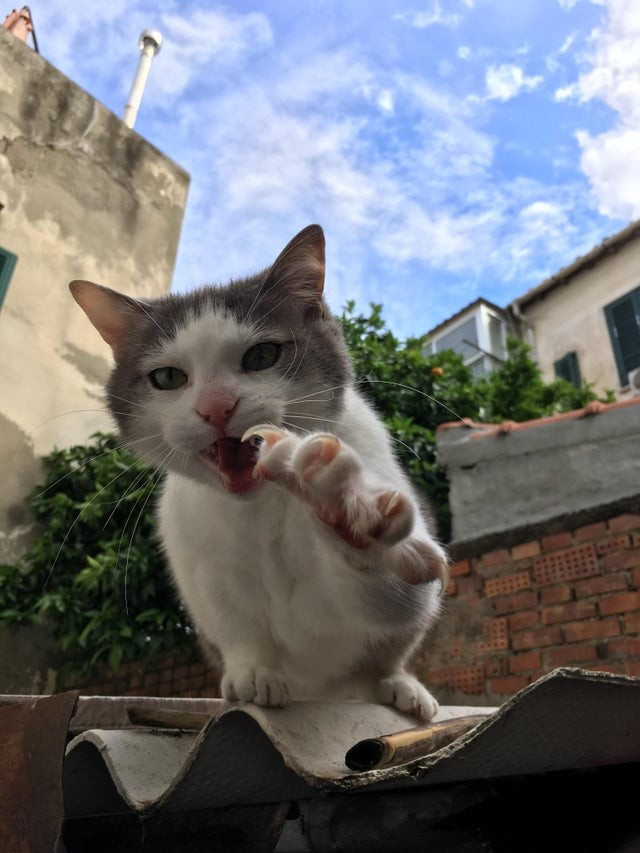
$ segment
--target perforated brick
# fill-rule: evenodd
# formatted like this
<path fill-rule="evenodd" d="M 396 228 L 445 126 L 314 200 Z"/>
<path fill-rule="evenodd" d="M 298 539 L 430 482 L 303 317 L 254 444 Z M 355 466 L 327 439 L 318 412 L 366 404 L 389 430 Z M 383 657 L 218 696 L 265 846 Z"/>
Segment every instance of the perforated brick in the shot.
<path fill-rule="evenodd" d="M 629 548 L 631 544 L 629 533 L 621 536 L 605 538 L 597 543 L 596 548 L 598 554 L 602 555 Z"/>
<path fill-rule="evenodd" d="M 487 639 L 480 640 L 476 644 L 477 653 L 486 653 L 494 651 L 503 650 L 509 648 L 508 625 L 507 617 L 503 617 L 491 620 L 487 627 Z"/>
<path fill-rule="evenodd" d="M 448 686 L 463 693 L 470 694 L 478 694 L 484 692 L 484 670 L 482 665 L 477 666 L 459 667 L 450 667 L 448 671 L 447 678 Z"/>
<path fill-rule="evenodd" d="M 521 572 L 519 574 L 493 578 L 485 581 L 484 590 L 485 596 L 490 597 L 498 595 L 510 594 L 520 590 L 530 588 L 531 584 L 530 576 L 528 572 Z"/>
<path fill-rule="evenodd" d="M 599 573 L 598 560 L 594 545 L 590 544 L 563 551 L 547 554 L 534 559 L 534 576 L 537 584 L 542 586 L 563 581 L 568 581 L 591 576 Z"/>

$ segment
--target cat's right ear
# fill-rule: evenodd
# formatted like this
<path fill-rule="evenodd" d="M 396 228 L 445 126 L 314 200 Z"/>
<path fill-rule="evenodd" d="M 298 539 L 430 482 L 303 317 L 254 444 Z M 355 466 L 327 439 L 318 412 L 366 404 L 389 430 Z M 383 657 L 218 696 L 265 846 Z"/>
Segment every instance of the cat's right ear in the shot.
<path fill-rule="evenodd" d="M 122 357 L 126 340 L 130 336 L 135 317 L 141 309 L 138 303 L 132 298 L 100 285 L 88 281 L 74 280 L 69 285 L 70 291 L 91 322 L 106 342 L 112 349 L 116 362 Z"/>
<path fill-rule="evenodd" d="M 322 296 L 324 287 L 325 267 L 325 242 L 323 230 L 319 225 L 310 225 L 297 234 L 285 247 L 269 270 L 263 284 L 267 290 L 272 288 L 288 292 L 307 307 L 314 315 L 324 316 L 325 308 Z"/>

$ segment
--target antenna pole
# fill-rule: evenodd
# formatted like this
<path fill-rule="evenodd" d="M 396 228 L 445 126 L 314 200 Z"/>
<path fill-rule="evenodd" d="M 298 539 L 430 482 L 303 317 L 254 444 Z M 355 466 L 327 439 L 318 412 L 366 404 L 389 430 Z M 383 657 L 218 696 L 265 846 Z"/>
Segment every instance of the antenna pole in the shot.
<path fill-rule="evenodd" d="M 156 30 L 146 29 L 141 33 L 138 44 L 140 52 L 140 58 L 127 103 L 124 110 L 123 121 L 129 128 L 133 128 L 135 123 L 143 94 L 153 59 L 160 49 L 162 44 L 162 35 Z"/>

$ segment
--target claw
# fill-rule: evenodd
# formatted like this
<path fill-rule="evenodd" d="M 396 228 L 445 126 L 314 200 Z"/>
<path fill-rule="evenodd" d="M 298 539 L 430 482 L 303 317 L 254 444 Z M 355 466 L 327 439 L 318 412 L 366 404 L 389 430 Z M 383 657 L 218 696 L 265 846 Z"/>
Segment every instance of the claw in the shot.
<path fill-rule="evenodd" d="M 391 493 L 387 504 L 383 511 L 384 516 L 389 517 L 393 515 L 396 508 L 399 504 L 401 499 L 401 494 L 397 491 Z"/>
<path fill-rule="evenodd" d="M 241 441 L 244 442 L 256 436 L 261 437 L 270 448 L 285 437 L 285 432 L 274 425 L 268 424 L 260 424 L 249 428 L 241 437 Z"/>

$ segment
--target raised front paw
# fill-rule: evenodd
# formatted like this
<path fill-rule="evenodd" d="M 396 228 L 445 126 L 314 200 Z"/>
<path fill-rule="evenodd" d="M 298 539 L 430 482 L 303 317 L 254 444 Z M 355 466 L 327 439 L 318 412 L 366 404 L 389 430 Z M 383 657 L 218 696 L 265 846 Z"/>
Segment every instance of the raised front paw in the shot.
<path fill-rule="evenodd" d="M 364 482 L 363 464 L 355 452 L 333 435 L 321 433 L 302 438 L 295 434 L 272 426 L 259 426 L 248 431 L 243 438 L 258 434 L 264 441 L 256 472 L 265 479 L 278 482 L 310 505 L 322 521 L 331 526 L 340 537 L 354 547 L 363 548 L 375 541 L 387 544 L 393 544 L 407 537 L 413 527 L 414 509 L 411 500 L 396 490 L 370 489 Z"/>
<path fill-rule="evenodd" d="M 377 692 L 379 701 L 383 704 L 392 705 L 402 711 L 410 713 L 422 720 L 427 721 L 432 719 L 438 711 L 439 707 L 438 703 L 428 690 L 413 676 L 406 673 L 398 673 L 383 679 L 379 682 Z"/>
<path fill-rule="evenodd" d="M 256 667 L 242 667 L 226 671 L 221 682 L 221 690 L 223 698 L 228 701 L 236 701 L 253 702 L 258 705 L 269 707 L 283 707 L 289 703 L 289 695 L 287 685 L 282 675 L 276 671 L 264 666 Z"/>

